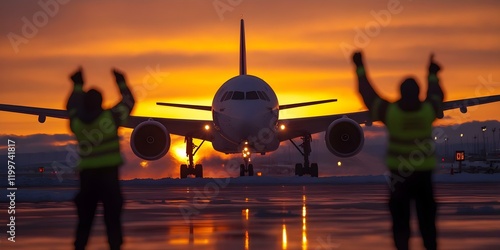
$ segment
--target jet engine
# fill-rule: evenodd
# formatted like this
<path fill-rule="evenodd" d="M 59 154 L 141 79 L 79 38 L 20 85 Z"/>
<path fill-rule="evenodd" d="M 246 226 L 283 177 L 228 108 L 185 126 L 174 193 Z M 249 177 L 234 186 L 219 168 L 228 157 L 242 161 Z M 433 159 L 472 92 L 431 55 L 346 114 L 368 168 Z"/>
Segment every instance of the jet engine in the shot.
<path fill-rule="evenodd" d="M 328 150 L 333 154 L 340 157 L 350 157 L 355 155 L 360 152 L 363 147 L 364 143 L 364 133 L 361 127 L 358 123 L 351 119 L 346 117 L 344 117 L 334 121 L 329 125 L 325 135 L 325 139 Z"/>
<path fill-rule="evenodd" d="M 132 133 L 130 142 L 133 152 L 139 157 L 146 160 L 155 160 L 159 159 L 165 155 L 168 151 L 170 147 L 171 140 L 170 139 L 170 135 L 164 125 L 157 121 L 149 120 L 141 123 L 135 127 Z"/>

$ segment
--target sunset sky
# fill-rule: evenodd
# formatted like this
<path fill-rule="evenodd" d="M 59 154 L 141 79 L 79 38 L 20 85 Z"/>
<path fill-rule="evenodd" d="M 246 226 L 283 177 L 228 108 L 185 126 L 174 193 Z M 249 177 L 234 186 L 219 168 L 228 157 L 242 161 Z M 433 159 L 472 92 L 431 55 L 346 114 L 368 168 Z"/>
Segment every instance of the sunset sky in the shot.
<path fill-rule="evenodd" d="M 41 0 L 37 1 L 0 1 L 0 83 L 0 103 L 63 109 L 71 87 L 68 75 L 81 65 L 87 82 L 86 88 L 97 87 L 104 91 L 105 106 L 112 106 L 118 99 L 118 90 L 113 81 L 111 68 L 116 67 L 125 72 L 136 96 L 137 103 L 133 115 L 195 119 L 211 119 L 211 113 L 155 106 L 155 101 L 163 101 L 210 105 L 214 95 L 221 84 L 238 73 L 239 19 L 245 18 L 248 73 L 262 78 L 274 88 L 281 104 L 332 98 L 340 99 L 337 103 L 280 112 L 282 118 L 321 115 L 362 110 L 363 106 L 356 89 L 354 69 L 349 58 L 353 48 L 363 49 L 369 76 L 381 95 L 392 100 L 397 99 L 399 83 L 407 74 L 416 76 L 425 94 L 428 59 L 432 51 L 443 69 L 440 75 L 447 100 L 500 94 L 500 1 L 409 1 L 340 1 L 318 0 L 313 1 L 219 0 L 119 1 Z M 0 112 L 0 133 L 20 135 L 70 133 L 67 121 L 48 118 L 46 124 L 39 124 L 35 116 Z M 469 109 L 469 113 L 449 112 L 441 124 L 458 124 L 471 121 L 499 120 L 499 103 Z"/>

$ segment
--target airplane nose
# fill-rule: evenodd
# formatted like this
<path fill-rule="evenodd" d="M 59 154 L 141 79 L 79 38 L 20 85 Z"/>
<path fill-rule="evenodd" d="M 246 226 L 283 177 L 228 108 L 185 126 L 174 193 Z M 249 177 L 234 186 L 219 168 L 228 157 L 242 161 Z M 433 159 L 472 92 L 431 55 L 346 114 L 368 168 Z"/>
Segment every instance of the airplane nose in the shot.
<path fill-rule="evenodd" d="M 255 123 L 256 120 L 251 118 L 252 117 L 245 117 L 247 118 L 243 118 L 238 121 L 238 126 L 243 134 L 248 134 L 252 132 L 257 127 Z"/>
<path fill-rule="evenodd" d="M 240 128 L 240 134 L 245 137 L 256 133 L 263 126 L 262 121 L 263 123 L 262 115 L 256 114 L 257 113 L 253 113 L 251 114 L 243 115 L 239 117 L 237 127 Z"/>

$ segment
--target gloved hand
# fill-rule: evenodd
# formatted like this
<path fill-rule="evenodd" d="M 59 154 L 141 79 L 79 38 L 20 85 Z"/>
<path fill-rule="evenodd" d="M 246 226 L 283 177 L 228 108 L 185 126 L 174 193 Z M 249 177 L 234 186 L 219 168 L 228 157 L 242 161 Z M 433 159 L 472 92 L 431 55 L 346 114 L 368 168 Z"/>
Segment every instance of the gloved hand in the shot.
<path fill-rule="evenodd" d="M 125 82 L 125 78 L 122 72 L 118 71 L 117 69 L 113 69 L 113 73 L 116 81 L 118 83 Z"/>
<path fill-rule="evenodd" d="M 70 76 L 70 78 L 75 85 L 83 85 L 84 83 L 83 77 L 82 74 L 82 69 L 80 66 L 77 71 Z"/>
<path fill-rule="evenodd" d="M 431 54 L 430 58 L 429 69 L 429 74 L 437 74 L 441 69 L 439 65 L 434 61 L 434 54 Z"/>
<path fill-rule="evenodd" d="M 362 53 L 363 52 L 357 51 L 353 54 L 352 59 L 353 61 L 356 66 L 357 67 L 361 67 L 363 66 Z"/>

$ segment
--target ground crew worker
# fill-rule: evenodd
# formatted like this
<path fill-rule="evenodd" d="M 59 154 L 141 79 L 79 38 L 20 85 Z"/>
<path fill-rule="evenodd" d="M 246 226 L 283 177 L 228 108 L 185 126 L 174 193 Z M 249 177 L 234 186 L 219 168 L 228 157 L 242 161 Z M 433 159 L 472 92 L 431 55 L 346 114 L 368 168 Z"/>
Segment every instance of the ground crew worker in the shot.
<path fill-rule="evenodd" d="M 113 70 L 114 75 L 123 99 L 111 109 L 103 110 L 102 105 L 102 96 L 100 92 L 94 89 L 84 92 L 83 87 L 84 82 L 81 68 L 70 77 L 74 85 L 73 91 L 67 103 L 67 109 L 70 120 L 70 127 L 78 142 L 78 151 L 80 158 L 77 167 L 80 177 L 80 190 L 75 199 L 78 216 L 78 223 L 74 245 L 77 250 L 84 249 L 87 244 L 97 205 L 101 200 L 104 210 L 104 217 L 110 249 L 120 249 L 123 242 L 122 236 L 121 215 L 123 200 L 119 183 L 118 169 L 123 162 L 119 146 L 119 138 L 117 132 L 118 127 L 125 124 L 134 105 L 134 99 L 121 72 Z"/>
<path fill-rule="evenodd" d="M 426 249 L 437 249 L 435 220 L 436 218 L 436 204 L 433 191 L 432 173 L 436 165 L 434 145 L 432 138 L 432 123 L 438 117 L 442 117 L 443 92 L 440 86 L 437 74 L 440 70 L 440 66 L 435 63 L 431 54 L 429 66 L 427 98 L 423 102 L 419 100 L 419 87 L 415 79 L 410 77 L 404 80 L 400 86 L 401 96 L 398 101 L 391 103 L 380 97 L 372 87 L 367 77 L 361 52 L 355 52 L 353 56 L 353 61 L 356 67 L 356 73 L 358 77 L 359 91 L 365 104 L 368 108 L 373 121 L 381 121 L 386 125 L 389 137 L 386 164 L 390 171 L 390 195 L 389 206 L 392 217 L 392 228 L 395 245 L 397 249 L 408 249 L 408 242 L 411 234 L 410 227 L 410 201 L 414 199 L 421 233 Z"/>

